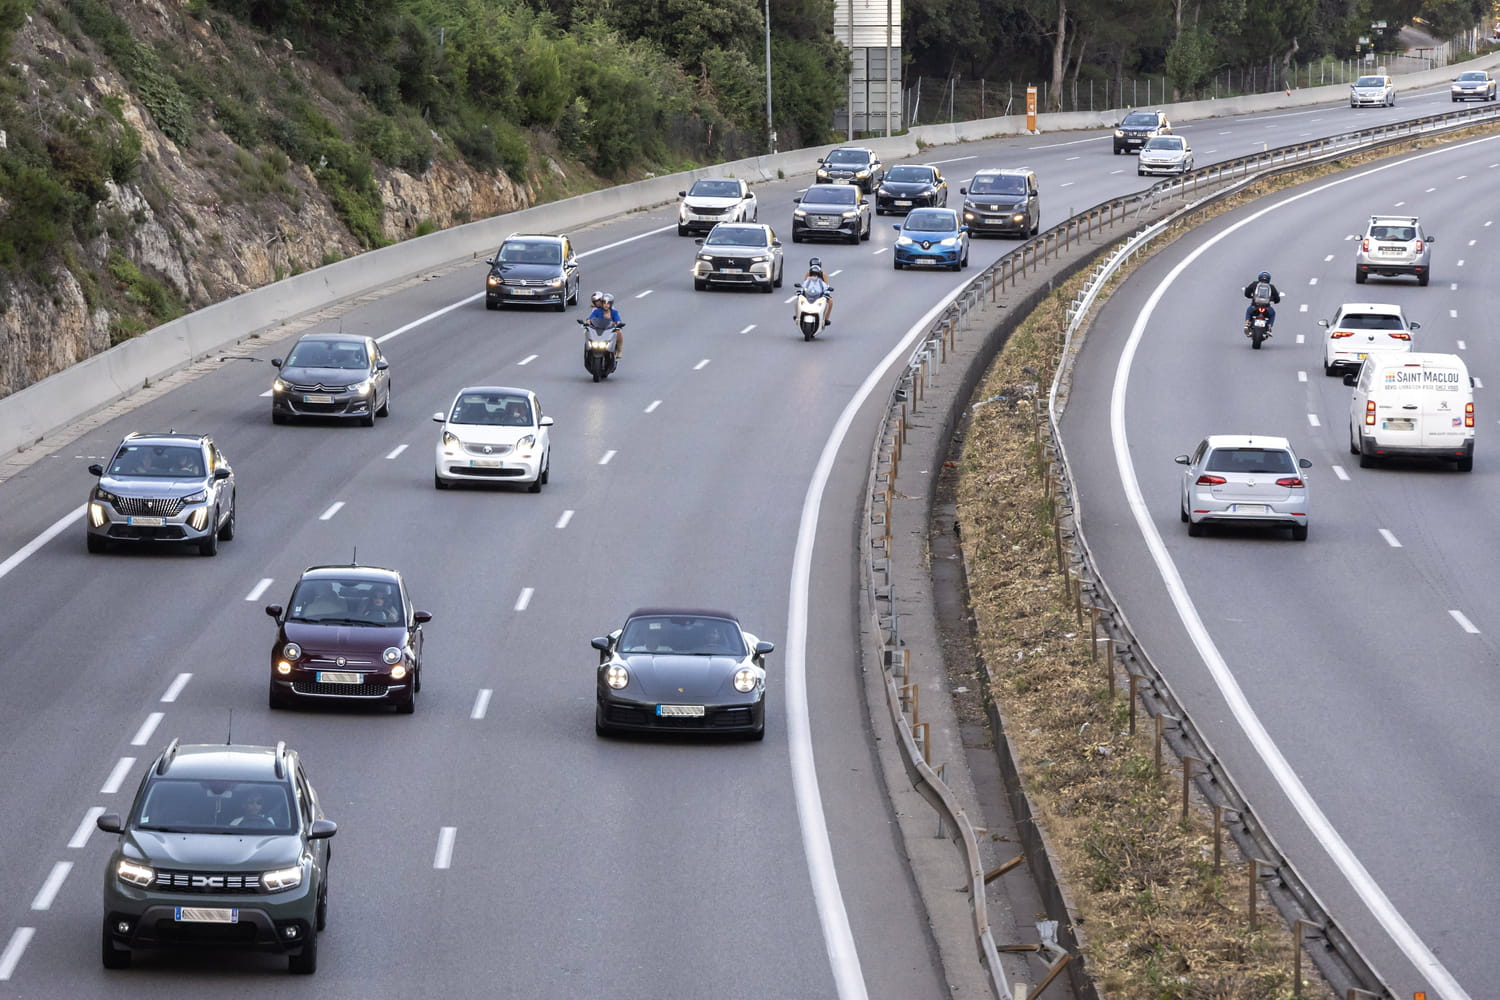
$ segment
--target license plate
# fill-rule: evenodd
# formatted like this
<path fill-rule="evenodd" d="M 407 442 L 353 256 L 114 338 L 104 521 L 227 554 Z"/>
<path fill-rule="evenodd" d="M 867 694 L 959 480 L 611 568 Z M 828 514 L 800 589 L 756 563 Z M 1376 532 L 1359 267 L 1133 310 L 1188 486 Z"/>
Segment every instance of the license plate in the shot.
<path fill-rule="evenodd" d="M 1382 422 L 1383 429 L 1392 430 L 1402 430 L 1409 431 L 1414 429 L 1414 420 L 1409 418 L 1394 418 Z"/>
<path fill-rule="evenodd" d="M 320 404 L 328 404 L 332 403 L 332 396 L 327 394 L 309 394 L 303 396 L 303 403 Z"/>
<path fill-rule="evenodd" d="M 1406 251 L 1405 247 L 1399 246 L 1383 246 L 1378 248 L 1378 252 L 1389 255 L 1395 255 L 1404 254 Z"/>
<path fill-rule="evenodd" d="M 852 182 L 851 178 L 835 178 L 834 181 L 835 184 L 849 184 Z"/>
<path fill-rule="evenodd" d="M 363 675 L 355 672 L 321 671 L 316 676 L 318 683 L 341 684 L 359 684 L 363 682 Z"/>
<path fill-rule="evenodd" d="M 910 200 L 903 200 L 899 199 L 894 201 L 895 206 L 910 206 L 914 203 Z"/>
<path fill-rule="evenodd" d="M 700 718 L 704 716 L 704 707 L 700 705 L 657 705 L 657 713 L 658 717 L 691 717 Z"/>
<path fill-rule="evenodd" d="M 931 258 L 916 258 L 915 263 L 920 266 L 929 266 L 937 263 L 935 259 Z"/>
<path fill-rule="evenodd" d="M 1262 514 L 1267 512 L 1267 506 L 1263 504 L 1231 504 L 1229 510 L 1233 513 L 1258 514 Z"/>
<path fill-rule="evenodd" d="M 137 526 L 160 526 L 164 525 L 165 521 L 163 517 L 139 516 L 134 516 L 126 518 L 127 524 Z"/>
<path fill-rule="evenodd" d="M 175 907 L 174 912 L 174 920 L 178 922 L 217 923 L 233 924 L 238 922 L 238 909 L 183 907 Z"/>
<path fill-rule="evenodd" d="M 469 467 L 474 468 L 498 468 L 501 464 L 501 460 L 497 458 L 476 458 L 469 460 Z"/>
<path fill-rule="evenodd" d="M 739 274 L 743 273 L 742 269 L 738 268 L 723 268 L 720 273 L 729 274 Z"/>

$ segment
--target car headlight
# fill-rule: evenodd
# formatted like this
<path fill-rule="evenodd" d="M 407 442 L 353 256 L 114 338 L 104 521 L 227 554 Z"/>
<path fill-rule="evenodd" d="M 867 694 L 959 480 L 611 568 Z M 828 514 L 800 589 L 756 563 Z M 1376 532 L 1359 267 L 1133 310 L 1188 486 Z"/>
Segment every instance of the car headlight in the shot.
<path fill-rule="evenodd" d="M 611 688 L 617 690 L 622 689 L 629 684 L 629 671 L 623 664 L 612 663 L 605 669 L 605 682 Z"/>
<path fill-rule="evenodd" d="M 452 432 L 445 429 L 442 433 L 441 441 L 443 446 L 449 448 L 461 446 L 461 440 Z"/>
<path fill-rule="evenodd" d="M 536 445 L 536 439 L 535 435 L 528 434 L 520 438 L 516 443 L 515 450 L 521 452 L 528 452 Z"/>
<path fill-rule="evenodd" d="M 183 504 L 192 504 L 201 503 L 207 501 L 208 495 L 206 490 L 201 490 L 182 498 Z"/>
<path fill-rule="evenodd" d="M 1114 137 L 1119 138 L 1124 137 L 1124 132 L 1120 129 L 1116 129 L 1114 132 Z"/>
<path fill-rule="evenodd" d="M 396 680 L 403 680 L 407 674 L 407 667 L 403 664 L 396 664 L 391 669 L 389 673 L 392 678 Z"/>
<path fill-rule="evenodd" d="M 856 172 L 855 175 L 858 178 L 866 178 L 870 176 L 871 171 L 868 169 L 861 169 Z"/>
<path fill-rule="evenodd" d="M 302 655 L 302 651 L 300 645 L 294 642 L 287 642 L 283 647 L 281 651 L 283 659 L 294 661 L 300 659 Z"/>
<path fill-rule="evenodd" d="M 493 273 L 487 276 L 487 286 L 492 288 L 502 286 L 504 283 L 502 277 Z"/>
<path fill-rule="evenodd" d="M 294 888 L 300 885 L 302 881 L 302 866 L 298 866 L 272 870 L 263 872 L 261 876 L 261 884 L 268 892 L 279 892 Z"/>
<path fill-rule="evenodd" d="M 1453 85 L 1450 89 L 1454 92 L 1459 92 L 1462 88 L 1458 85 Z"/>
<path fill-rule="evenodd" d="M 1020 213 L 1013 215 L 1012 222 L 1018 224 L 1025 222 L 1025 215 Z"/>
<path fill-rule="evenodd" d="M 288 387 L 286 383 L 279 377 L 273 381 L 272 389 L 273 393 L 282 393 L 287 391 Z"/>
<path fill-rule="evenodd" d="M 712 264 L 714 257 L 710 254 L 700 254 L 698 258 L 699 261 Z"/>
<path fill-rule="evenodd" d="M 371 380 L 367 379 L 352 384 L 347 387 L 347 391 L 357 395 L 364 396 L 370 393 L 372 386 Z"/>
<path fill-rule="evenodd" d="M 756 672 L 748 667 L 742 667 L 736 671 L 733 680 L 733 684 L 736 690 L 742 693 L 753 691 L 757 684 Z"/>
<path fill-rule="evenodd" d="M 950 247 L 958 245 L 960 239 L 956 236 L 945 238 L 939 242 L 939 246 Z"/>
<path fill-rule="evenodd" d="M 844 219 L 852 219 L 857 218 L 860 213 L 856 209 L 841 213 Z"/>
<path fill-rule="evenodd" d="M 899 235 L 896 241 L 897 245 L 909 245 L 915 242 L 913 239 L 905 235 Z"/>
<path fill-rule="evenodd" d="M 793 214 L 794 218 L 800 219 L 805 218 L 808 213 L 805 209 L 799 208 L 794 210 Z"/>
<path fill-rule="evenodd" d="M 101 487 L 96 487 L 93 493 L 92 499 L 117 505 L 119 498 Z"/>
<path fill-rule="evenodd" d="M 101 527 L 107 522 L 108 518 L 103 505 L 97 502 L 90 502 L 88 505 L 88 514 L 91 526 L 97 528 Z"/>
<path fill-rule="evenodd" d="M 829 175 L 829 171 L 825 168 L 821 168 L 816 171 L 816 177 L 826 179 Z"/>
<path fill-rule="evenodd" d="M 150 886 L 154 880 L 155 874 L 154 869 L 148 866 L 136 863 L 127 859 L 121 859 L 116 865 L 116 874 L 119 879 L 130 884 L 142 887 Z"/>
<path fill-rule="evenodd" d="M 404 656 L 403 651 L 400 647 L 391 646 L 383 650 L 382 655 L 383 662 L 388 665 L 393 665 L 402 661 Z"/>
<path fill-rule="evenodd" d="M 562 287 L 564 280 L 560 275 L 559 277 L 552 278 L 547 281 L 547 286 L 553 288 L 558 288 Z"/>

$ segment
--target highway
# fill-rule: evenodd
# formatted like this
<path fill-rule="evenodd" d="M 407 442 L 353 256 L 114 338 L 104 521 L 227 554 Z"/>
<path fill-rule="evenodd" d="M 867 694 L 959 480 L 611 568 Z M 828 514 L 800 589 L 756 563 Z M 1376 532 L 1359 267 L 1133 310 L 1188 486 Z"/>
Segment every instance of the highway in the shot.
<path fill-rule="evenodd" d="M 806 649 L 789 648 L 788 627 L 804 596 L 791 567 L 814 468 L 842 410 L 897 340 L 968 275 L 890 272 L 890 217 L 860 246 L 786 246 L 787 284 L 775 294 L 691 291 L 692 242 L 674 235 L 675 205 L 575 232 L 587 287 L 612 290 L 630 327 L 619 374 L 594 385 L 582 369 L 576 314 L 483 309 L 481 265 L 456 266 L 330 313 L 316 327 L 377 335 L 392 361 L 392 415 L 375 426 L 271 425 L 266 390 L 290 337 L 269 342 L 50 449 L 0 483 L 0 602 L 7 610 L 0 791 L 12 820 L 0 862 L 0 997 L 234 995 L 250 981 L 263 996 L 402 997 L 426 990 L 465 996 L 644 998 L 660 996 L 902 998 L 949 996 L 880 778 L 855 650 L 858 609 L 854 530 L 876 407 L 858 413 L 812 523 Z M 1268 714 L 1327 699 L 1316 726 L 1285 727 L 1331 809 L 1365 803 L 1370 833 L 1406 859 L 1381 871 L 1391 891 L 1452 934 L 1485 880 L 1469 879 L 1413 901 L 1433 876 L 1413 873 L 1416 844 L 1465 843 L 1488 817 L 1449 782 L 1454 718 L 1474 722 L 1466 749 L 1483 749 L 1482 692 L 1466 688 L 1482 637 L 1425 630 L 1391 612 L 1448 592 L 1481 623 L 1482 547 L 1455 533 L 1439 546 L 1427 504 L 1468 512 L 1487 475 L 1483 444 L 1473 477 L 1389 472 L 1407 515 L 1384 524 L 1410 547 L 1384 552 L 1341 513 L 1331 475 L 1306 547 L 1215 537 L 1198 551 L 1239 544 L 1244 572 L 1299 566 L 1365 601 L 1324 619 L 1309 599 L 1252 645 L 1271 663 L 1314 642 L 1294 677 L 1309 688 L 1267 686 Z M 94 810 L 124 811 L 147 764 L 171 738 L 213 742 L 237 741 L 297 747 L 335 822 L 329 918 L 314 987 L 268 956 L 140 956 L 129 973 L 98 967 L 99 887 L 110 838 L 91 830 Z M 592 731 L 594 654 L 587 644 L 638 606 L 677 603 L 725 608 L 776 644 L 764 744 L 597 739 Z M 261 606 L 283 602 L 304 566 L 351 560 L 403 570 L 419 608 L 429 610 L 423 690 L 414 717 L 350 710 L 270 712 L 264 699 L 274 627 Z M 234 464 L 240 493 L 238 534 L 211 560 L 184 550 L 85 554 L 81 513 L 90 474 L 128 430 L 210 432 Z M 555 421 L 551 483 L 537 496 L 518 489 L 433 490 L 434 414 L 463 384 L 529 386 Z M 978 166 L 1032 166 L 1041 180 L 1044 224 L 1146 183 L 1103 133 L 1013 138 L 926 151 L 955 188 Z M 1164 415 L 1178 438 L 1257 401 L 1238 376 L 1250 364 L 1263 380 L 1298 349 L 1281 338 L 1254 359 L 1237 339 L 1177 323 L 1210 365 L 1164 356 L 1175 399 L 1216 407 L 1203 416 Z M 1337 107 L 1183 124 L 1200 164 L 1363 124 L 1447 109 L 1446 91 L 1374 111 Z M 835 325 L 810 344 L 791 327 L 790 286 L 812 253 L 823 258 L 839 301 Z M 1440 237 L 1438 282 L 1409 307 L 1427 329 L 1453 260 L 1480 221 L 1459 214 L 1450 226 L 1437 202 L 1423 214 Z M 1273 272 L 1320 274 L 1291 247 L 1348 248 L 1303 214 L 1282 227 Z M 762 219 L 788 232 L 796 178 L 757 187 Z M 1327 428 L 1340 387 L 1332 379 L 1285 390 L 1319 394 Z M 973 244 L 974 271 L 1016 245 L 1000 239 Z M 1437 550 L 1453 560 L 1404 574 L 1400 559 Z M 1350 574 L 1332 575 L 1341 524 L 1350 534 Z M 1239 308 L 1215 287 L 1189 316 Z M 1393 632 L 1355 635 L 1356 612 Z M 1370 570 L 1390 564 L 1389 587 L 1368 588 Z M 1397 696 L 1436 693 L 1394 717 Z M 1246 270 L 1227 248 L 1216 277 Z M 1336 651 L 1349 668 L 1308 675 Z M 1469 198 L 1488 175 L 1475 152 Z M 1151 489 L 1172 488 L 1169 454 Z M 1484 316 L 1475 282 L 1463 315 Z M 786 692 L 806 684 L 805 719 Z M 1223 641 L 1249 642 L 1254 616 Z M 1402 805 L 1401 816 L 1368 810 L 1381 799 Z M 1137 561 L 1148 606 L 1162 603 Z M 1434 685 L 1397 685 L 1415 668 Z M 1381 683 L 1333 688 L 1326 677 Z M 1181 634 L 1162 604 L 1162 633 Z M 1381 749 L 1381 771 L 1356 769 Z M 1399 774 L 1414 754 L 1424 773 Z"/>

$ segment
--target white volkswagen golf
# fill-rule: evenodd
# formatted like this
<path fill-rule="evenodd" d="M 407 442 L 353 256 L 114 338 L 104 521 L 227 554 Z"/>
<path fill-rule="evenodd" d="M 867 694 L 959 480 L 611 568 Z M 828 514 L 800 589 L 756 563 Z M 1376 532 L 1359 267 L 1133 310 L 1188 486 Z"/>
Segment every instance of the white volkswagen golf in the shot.
<path fill-rule="evenodd" d="M 536 493 L 548 482 L 550 471 L 550 430 L 554 418 L 543 415 L 536 393 L 523 388 L 479 386 L 460 389 L 447 413 L 434 413 L 433 420 L 444 425 L 436 448 L 434 482 L 437 489 L 446 489 L 458 482 L 509 482 L 526 483 L 530 492 Z"/>

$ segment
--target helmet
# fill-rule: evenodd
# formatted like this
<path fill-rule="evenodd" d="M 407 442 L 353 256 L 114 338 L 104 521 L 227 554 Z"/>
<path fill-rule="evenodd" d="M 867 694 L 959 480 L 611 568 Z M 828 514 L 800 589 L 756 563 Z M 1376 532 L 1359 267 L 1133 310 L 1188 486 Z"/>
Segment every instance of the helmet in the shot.
<path fill-rule="evenodd" d="M 1263 282 L 1267 282 L 1271 281 L 1271 274 L 1267 271 L 1262 270 L 1257 276 L 1257 280 Z"/>
<path fill-rule="evenodd" d="M 613 295 L 609 293 L 601 293 L 601 297 L 603 304 L 607 307 L 612 307 L 614 303 L 615 299 Z"/>
<path fill-rule="evenodd" d="M 808 270 L 809 276 L 823 277 L 823 271 L 820 258 L 814 257 L 809 261 Z"/>
<path fill-rule="evenodd" d="M 605 297 L 605 292 L 597 290 L 591 293 L 590 300 L 591 304 L 598 306 Z"/>

